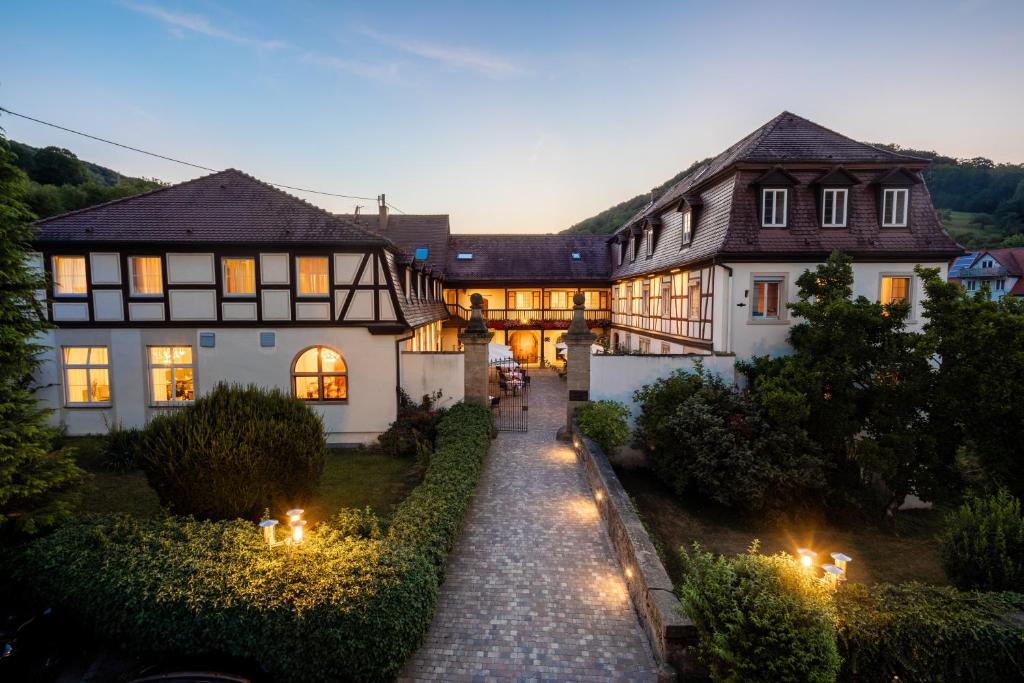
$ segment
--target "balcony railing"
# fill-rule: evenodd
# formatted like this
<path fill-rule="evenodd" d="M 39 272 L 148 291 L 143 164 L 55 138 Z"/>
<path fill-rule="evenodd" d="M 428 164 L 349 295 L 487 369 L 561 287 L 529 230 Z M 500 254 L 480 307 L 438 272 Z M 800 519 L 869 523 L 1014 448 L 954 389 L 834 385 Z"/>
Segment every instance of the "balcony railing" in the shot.
<path fill-rule="evenodd" d="M 1003 266 L 995 266 L 991 267 L 973 267 L 960 269 L 958 277 L 963 278 L 975 277 L 980 278 L 993 277 L 1005 277 L 1008 273 L 1007 267 Z"/>
<path fill-rule="evenodd" d="M 503 323 L 519 325 L 525 325 L 555 322 L 568 324 L 572 319 L 573 309 L 491 309 L 483 309 L 483 316 L 486 322 L 497 324 Z M 585 309 L 584 318 L 587 322 L 605 324 L 610 323 L 612 315 L 610 309 Z M 449 314 L 454 318 L 461 320 L 469 320 L 471 310 L 458 304 L 446 303 Z"/>

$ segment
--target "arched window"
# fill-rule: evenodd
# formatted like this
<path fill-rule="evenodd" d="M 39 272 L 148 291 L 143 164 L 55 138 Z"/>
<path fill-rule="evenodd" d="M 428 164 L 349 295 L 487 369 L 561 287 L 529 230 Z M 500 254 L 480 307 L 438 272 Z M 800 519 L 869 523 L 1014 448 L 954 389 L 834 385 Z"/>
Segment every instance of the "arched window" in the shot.
<path fill-rule="evenodd" d="M 307 401 L 330 402 L 347 400 L 347 368 L 341 353 L 324 346 L 314 346 L 303 351 L 297 356 L 292 369 L 293 391 L 296 398 Z"/>

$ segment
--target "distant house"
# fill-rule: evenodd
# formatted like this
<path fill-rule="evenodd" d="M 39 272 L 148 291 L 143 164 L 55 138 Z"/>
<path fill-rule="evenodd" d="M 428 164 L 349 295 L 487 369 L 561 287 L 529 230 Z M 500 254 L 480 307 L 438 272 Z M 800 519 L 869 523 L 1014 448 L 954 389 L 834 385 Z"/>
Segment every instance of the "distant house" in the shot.
<path fill-rule="evenodd" d="M 967 264 L 958 266 L 954 263 L 954 269 L 950 274 L 950 280 L 959 281 L 968 292 L 979 292 L 987 285 L 989 289 L 989 297 L 995 301 L 1006 295 L 1024 297 L 1024 247 L 983 250 L 976 252 Z"/>

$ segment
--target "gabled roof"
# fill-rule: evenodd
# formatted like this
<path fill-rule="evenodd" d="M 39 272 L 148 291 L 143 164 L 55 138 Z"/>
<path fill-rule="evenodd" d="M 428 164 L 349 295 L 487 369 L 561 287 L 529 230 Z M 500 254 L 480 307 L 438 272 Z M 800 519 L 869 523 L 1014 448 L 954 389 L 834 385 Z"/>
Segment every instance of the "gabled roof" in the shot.
<path fill-rule="evenodd" d="M 1007 274 L 1016 277 L 1024 277 L 1024 247 L 1014 247 L 1012 248 L 996 248 L 977 251 L 975 257 L 969 265 L 972 266 L 981 261 L 986 256 L 992 256 L 998 264 L 1007 268 Z"/>
<path fill-rule="evenodd" d="M 449 282 L 517 281 L 540 280 L 556 282 L 606 281 L 611 277 L 611 268 L 604 235 L 571 234 L 563 235 L 510 234 L 472 235 L 452 235 L 449 244 L 446 272 Z M 473 255 L 471 259 L 458 259 L 460 253 Z M 579 254 L 579 259 L 571 258 L 574 252 Z"/>
<path fill-rule="evenodd" d="M 448 215 L 425 215 L 391 214 L 388 219 L 386 227 L 379 232 L 399 246 L 405 254 L 407 261 L 415 261 L 417 265 L 431 268 L 435 275 L 439 275 L 443 272 L 447 259 L 448 241 L 450 229 Z M 415 259 L 416 248 L 426 247 L 428 252 L 427 258 L 423 262 Z"/>
<path fill-rule="evenodd" d="M 98 241 L 113 242 L 280 243 L 284 242 L 307 243 L 351 244 L 365 246 L 389 246 L 392 242 L 372 230 L 370 217 L 375 225 L 376 216 L 337 216 L 235 169 L 223 171 L 141 194 L 41 220 L 36 223 L 35 240 L 39 242 L 85 242 Z"/>

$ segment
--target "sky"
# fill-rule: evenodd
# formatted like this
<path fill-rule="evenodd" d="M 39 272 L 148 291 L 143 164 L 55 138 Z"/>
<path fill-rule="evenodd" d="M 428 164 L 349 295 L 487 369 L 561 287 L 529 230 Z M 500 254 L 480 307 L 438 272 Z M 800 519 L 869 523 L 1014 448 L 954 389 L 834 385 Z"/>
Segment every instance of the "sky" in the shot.
<path fill-rule="evenodd" d="M 893 143 L 959 157 L 986 156 L 998 162 L 1024 162 L 1024 2 L 985 0 L 950 2 L 508 2 L 503 3 L 123 0 L 7 0 L 0 25 L 0 107 L 218 170 L 233 167 L 272 182 L 370 198 L 382 193 L 402 212 L 450 214 L 453 232 L 552 233 L 658 185 L 699 159 L 715 155 L 785 109 L 859 140 Z M 205 173 L 0 114 L 7 137 L 37 146 L 57 145 L 122 173 L 179 182 Z M 375 211 L 375 201 L 299 195 L 334 212 Z"/>

